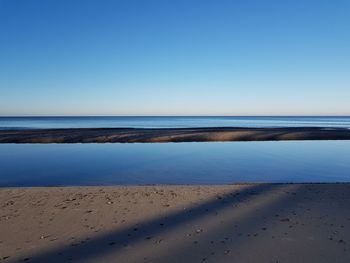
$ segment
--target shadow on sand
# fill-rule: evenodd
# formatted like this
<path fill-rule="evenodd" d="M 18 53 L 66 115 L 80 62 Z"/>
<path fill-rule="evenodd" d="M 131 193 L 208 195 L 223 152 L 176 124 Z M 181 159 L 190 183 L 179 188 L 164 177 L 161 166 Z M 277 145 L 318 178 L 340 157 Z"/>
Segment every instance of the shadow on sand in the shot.
<path fill-rule="evenodd" d="M 229 237 L 231 246 L 233 242 L 239 242 L 239 232 L 251 232 L 254 236 L 256 230 L 270 223 L 264 219 L 257 221 L 254 215 L 256 210 L 263 210 L 263 218 L 267 218 L 278 211 L 292 205 L 296 198 L 296 194 L 302 186 L 298 185 L 262 184 L 247 186 L 245 189 L 233 191 L 222 196 L 182 211 L 175 212 L 171 214 L 144 222 L 140 222 L 137 226 L 129 227 L 96 237 L 74 246 L 68 246 L 34 255 L 30 255 L 26 258 L 20 259 L 30 262 L 79 262 L 94 261 L 99 262 L 101 258 L 112 253 L 117 259 L 119 251 L 145 240 L 154 240 L 154 237 L 165 232 L 177 231 L 188 225 L 194 226 L 202 220 L 220 214 L 224 214 L 221 218 L 226 220 L 220 224 L 216 224 L 204 230 L 203 234 L 196 242 L 206 241 L 226 237 L 233 230 L 239 230 L 237 237 Z M 179 257 L 191 256 L 193 249 L 184 244 L 187 243 L 178 242 L 179 244 L 166 252 L 158 253 L 156 262 L 178 262 Z M 145 255 L 137 255 L 137 251 L 133 252 L 139 259 L 146 258 Z M 285 191 L 285 195 L 277 195 L 276 191 Z M 243 208 L 236 208 L 238 204 L 244 204 Z M 207 243 L 202 249 L 209 251 Z M 152 255 L 152 251 L 147 251 L 146 254 Z"/>

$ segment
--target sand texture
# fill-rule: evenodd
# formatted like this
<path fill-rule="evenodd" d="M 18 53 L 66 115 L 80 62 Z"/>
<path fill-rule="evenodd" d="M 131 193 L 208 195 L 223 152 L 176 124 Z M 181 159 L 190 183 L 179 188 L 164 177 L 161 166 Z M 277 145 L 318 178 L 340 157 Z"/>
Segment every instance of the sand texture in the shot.
<path fill-rule="evenodd" d="M 116 142 L 124 143 L 139 142 L 189 142 L 212 141 L 266 141 L 289 140 L 350 140 L 350 129 L 342 128 L 306 128 L 198 128 L 176 129 L 159 129 L 101 128 L 92 129 L 88 128 L 62 129 L 20 130 L 4 130 L 0 131 L 0 143 L 93 143 Z"/>
<path fill-rule="evenodd" d="M 304 262 L 350 262 L 350 184 L 246 184 L 242 185 L 210 186 L 146 186 L 112 187 L 14 188 L 0 188 L 0 262 L 171 262 Z"/>

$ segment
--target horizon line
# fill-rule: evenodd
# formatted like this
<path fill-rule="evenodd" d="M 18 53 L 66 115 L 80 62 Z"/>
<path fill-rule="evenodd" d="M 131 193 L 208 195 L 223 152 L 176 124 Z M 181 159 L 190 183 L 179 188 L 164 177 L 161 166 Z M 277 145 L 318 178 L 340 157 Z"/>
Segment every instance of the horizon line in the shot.
<path fill-rule="evenodd" d="M 300 115 L 302 114 L 294 115 L 40 115 L 32 114 L 34 115 L 29 114 L 31 115 L 0 115 L 1 118 L 22 117 L 55 117 L 350 117 L 350 115 L 337 115 L 339 114 L 331 115 L 332 114 L 326 115 Z"/>

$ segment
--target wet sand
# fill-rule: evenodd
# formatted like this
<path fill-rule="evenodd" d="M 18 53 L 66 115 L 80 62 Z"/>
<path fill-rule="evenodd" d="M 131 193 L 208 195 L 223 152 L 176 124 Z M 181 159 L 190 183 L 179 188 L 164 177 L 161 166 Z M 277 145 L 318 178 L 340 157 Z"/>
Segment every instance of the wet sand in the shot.
<path fill-rule="evenodd" d="M 142 142 L 192 142 L 215 141 L 268 141 L 291 140 L 350 140 L 350 129 L 342 128 L 326 128 L 304 127 L 298 127 L 296 128 L 194 128 L 178 129 L 174 128 L 170 129 L 142 129 L 120 128 L 103 128 L 93 129 L 87 128 L 65 129 L 17 130 L 0 130 L 0 143 L 96 143 L 117 142 L 121 143 Z"/>
<path fill-rule="evenodd" d="M 208 186 L 141 186 L 119 187 L 83 187 L 5 188 L 0 189 L 0 262 L 204 262 L 350 262 L 350 184 L 244 184 L 240 185 Z"/>

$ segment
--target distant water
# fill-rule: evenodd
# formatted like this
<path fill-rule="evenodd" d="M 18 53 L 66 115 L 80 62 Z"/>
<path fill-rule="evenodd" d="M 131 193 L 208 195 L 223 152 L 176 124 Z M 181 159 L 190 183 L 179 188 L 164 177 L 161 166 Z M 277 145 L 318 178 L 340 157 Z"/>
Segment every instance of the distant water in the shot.
<path fill-rule="evenodd" d="M 104 117 L 0 117 L 0 129 L 34 129 L 57 128 L 144 128 L 178 128 L 201 127 L 337 127 L 350 128 L 350 116 L 340 117 L 313 117 L 307 116 L 269 117 L 270 116 L 262 117 L 225 117 L 216 116 L 214 117 L 199 117 L 195 116 L 191 117 L 140 117 L 111 117 Z"/>
<path fill-rule="evenodd" d="M 224 184 L 242 182 L 350 182 L 350 141 L 280 141 L 278 142 L 227 142 L 223 143 L 213 142 L 209 143 L 125 144 L 6 144 L 0 145 L 0 186 L 103 185 L 164 184 Z"/>

